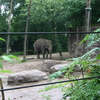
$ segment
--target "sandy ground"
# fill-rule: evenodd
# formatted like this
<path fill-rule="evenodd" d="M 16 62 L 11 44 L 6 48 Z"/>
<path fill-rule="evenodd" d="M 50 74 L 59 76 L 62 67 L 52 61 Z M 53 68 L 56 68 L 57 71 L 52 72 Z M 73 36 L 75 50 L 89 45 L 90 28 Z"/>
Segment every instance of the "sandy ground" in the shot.
<path fill-rule="evenodd" d="M 13 90 L 6 91 L 4 92 L 5 94 L 5 100 L 59 100 L 61 99 L 63 94 L 60 89 L 54 89 L 44 92 L 38 92 L 38 91 L 43 89 L 48 86 L 40 86 L 38 87 L 34 87 L 21 89 Z M 12 64 L 8 62 L 4 61 L 3 64 L 4 71 L 5 70 L 9 70 L 13 72 L 14 73 L 26 70 L 31 70 L 36 69 L 40 70 L 41 68 L 41 64 L 43 64 L 43 59 L 36 59 L 36 55 L 28 55 L 27 57 L 29 60 L 27 62 Z M 0 72 L 0 74 L 4 76 L 3 81 L 3 85 L 5 89 L 17 87 L 24 86 L 33 85 L 45 83 L 49 82 L 47 80 L 39 82 L 25 83 L 26 84 L 16 85 L 8 85 L 6 81 L 7 81 L 7 78 L 10 73 L 3 73 L 1 74 Z M 53 54 L 53 58 L 51 59 L 55 59 L 60 60 L 59 54 L 57 53 L 55 54 Z M 63 53 L 63 55 L 62 59 L 67 59 L 69 55 L 68 53 Z M 0 100 L 2 100 L 2 97 L 0 93 Z M 21 59 L 24 57 L 18 57 Z M 30 59 L 33 58 L 35 59 Z M 59 79 L 55 80 L 56 81 Z"/>

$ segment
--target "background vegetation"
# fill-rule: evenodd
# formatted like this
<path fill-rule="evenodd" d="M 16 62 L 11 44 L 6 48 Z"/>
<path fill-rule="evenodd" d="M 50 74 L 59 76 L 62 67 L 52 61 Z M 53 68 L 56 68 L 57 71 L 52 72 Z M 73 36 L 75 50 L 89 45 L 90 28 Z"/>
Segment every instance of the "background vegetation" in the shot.
<path fill-rule="evenodd" d="M 70 29 L 75 29 L 76 32 L 77 27 L 81 27 L 84 26 L 85 22 L 85 14 L 86 0 L 31 0 L 30 11 L 29 16 L 29 27 L 28 31 L 31 32 L 55 32 L 55 31 L 59 32 L 70 31 Z M 26 22 L 27 16 L 28 10 L 27 12 L 29 2 L 30 0 L 16 0 L 18 1 L 13 0 L 12 5 L 12 11 L 11 28 L 11 32 L 25 32 Z M 10 0 L 0 0 L 0 22 L 0 32 L 7 32 L 8 30 L 8 23 L 10 11 Z M 36 39 L 40 38 L 44 38 L 51 39 L 53 42 L 53 52 L 57 52 L 56 48 L 57 46 L 55 42 L 55 35 L 47 34 L 41 34 L 43 35 L 37 34 L 39 35 L 28 35 L 27 46 L 28 44 L 27 49 L 29 50 L 33 50 L 33 43 Z M 14 51 L 21 51 L 22 53 L 23 49 L 24 35 L 12 35 L 10 39 L 10 46 L 13 52 Z M 100 7 L 99 5 L 100 1 L 98 0 L 91 0 L 92 15 L 91 18 L 91 25 L 97 25 L 97 20 L 100 16 L 99 17 Z M 62 51 L 67 51 L 67 35 L 63 34 L 61 34 L 57 36 L 59 41 L 59 44 L 61 44 Z M 6 44 L 1 41 L 0 42 L 0 48 L 2 48 L 2 51 L 5 52 Z M 7 40 L 7 35 L 0 35 L 0 37 L 5 38 L 3 39 Z"/>
<path fill-rule="evenodd" d="M 85 22 L 85 14 L 86 0 L 31 0 L 32 1 L 30 6 L 29 21 L 29 27 L 28 31 L 31 32 L 60 32 L 69 31 L 75 29 L 74 31 L 79 27 L 80 27 L 84 26 Z M 66 84 L 61 84 L 57 87 L 61 86 L 63 93 L 64 91 L 63 99 L 66 100 L 66 96 L 71 98 L 71 100 L 100 100 L 100 79 L 96 79 L 94 80 L 84 81 L 80 81 L 74 82 L 74 87 L 66 88 L 65 89 Z M 67 72 L 66 71 L 66 67 L 50 76 L 51 80 L 57 77 L 63 73 L 63 71 L 67 73 L 64 76 L 68 76 L 73 69 L 75 65 L 80 65 L 83 73 L 83 70 L 89 69 L 86 74 L 88 77 L 91 76 L 96 76 L 100 75 L 100 61 L 99 63 L 100 58 L 100 54 L 99 54 L 93 58 L 91 58 L 91 56 L 94 52 L 96 50 L 100 50 L 100 48 L 95 48 L 82 56 L 82 57 L 77 58 L 70 64 L 70 68 Z M 27 12 L 29 1 L 29 0 L 13 0 L 12 7 L 12 11 L 11 28 L 10 32 L 25 32 L 26 22 L 27 16 Z M 58 40 L 61 47 L 62 47 L 62 51 L 67 51 L 67 35 L 65 34 L 55 35 L 54 33 L 53 35 L 49 34 L 41 34 L 43 35 L 37 34 L 39 35 L 28 35 L 27 48 L 29 50 L 33 50 L 33 43 L 36 39 L 40 38 L 44 38 L 51 39 L 53 42 L 53 52 L 57 52 L 55 39 L 56 36 Z M 10 1 L 8 0 L 0 0 L 0 32 L 7 32 L 8 30 L 9 19 L 10 9 Z M 10 40 L 10 46 L 13 52 L 14 51 L 23 51 L 23 49 L 24 35 L 11 35 Z M 91 25 L 98 25 L 97 21 L 100 17 L 100 0 L 91 0 L 92 15 L 91 18 Z M 99 41 L 100 35 L 98 35 L 92 34 L 94 35 L 89 35 L 87 36 L 90 42 L 91 43 L 91 41 Z M 0 48 L 1 52 L 5 52 L 6 45 L 7 44 L 2 41 L 0 41 Z M 5 35 L 0 35 L 0 37 L 5 38 L 3 39 L 7 40 L 7 36 L 4 34 Z M 91 45 L 91 44 L 88 44 L 88 46 Z"/>

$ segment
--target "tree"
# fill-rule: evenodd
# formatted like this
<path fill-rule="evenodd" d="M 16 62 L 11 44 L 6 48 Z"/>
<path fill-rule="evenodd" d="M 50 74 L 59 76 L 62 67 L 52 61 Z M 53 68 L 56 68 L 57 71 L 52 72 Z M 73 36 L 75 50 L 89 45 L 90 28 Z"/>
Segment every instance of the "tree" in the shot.
<path fill-rule="evenodd" d="M 33 1 L 30 0 L 28 6 L 27 16 L 26 21 L 26 27 L 25 32 L 28 32 L 28 28 L 30 15 L 30 11 L 31 3 Z M 27 40 L 27 34 L 25 34 L 24 41 L 24 54 L 23 59 L 26 60 L 26 52 Z"/>
<path fill-rule="evenodd" d="M 11 26 L 12 14 L 12 4 L 13 0 L 11 0 L 9 4 L 10 4 L 9 12 L 8 25 L 8 32 L 11 32 Z M 7 37 L 7 41 L 6 54 L 9 54 L 10 44 L 10 35 L 8 33 Z"/>
<path fill-rule="evenodd" d="M 57 33 L 58 32 L 65 31 L 68 31 L 69 28 L 74 28 L 84 26 L 85 20 L 85 16 L 86 0 L 49 0 L 32 0 L 32 3 L 30 13 L 31 14 L 30 19 L 30 26 L 28 30 L 30 32 L 54 32 L 56 28 Z M 27 11 L 27 2 L 28 4 L 29 0 L 16 0 L 18 1 L 13 1 L 13 5 L 12 5 L 13 10 L 12 11 L 13 15 L 13 19 L 11 23 L 12 27 L 12 31 L 17 32 L 24 32 L 25 30 L 26 21 Z M 4 13 L 1 15 L 0 16 L 1 19 L 4 19 L 1 21 L 0 22 L 2 25 L 0 28 L 1 32 L 7 32 L 7 24 L 8 26 L 6 19 L 8 18 L 8 14 L 6 12 L 8 11 L 9 5 L 8 0 L 0 0 L 2 1 L 1 4 L 5 5 Z M 10 43 L 13 48 L 11 48 L 15 50 L 20 51 L 24 50 L 20 48 L 24 46 L 23 45 L 22 40 L 24 39 L 23 35 L 13 35 L 12 37 L 11 35 L 11 39 Z M 99 0 L 92 0 L 91 3 L 92 10 L 91 23 L 96 24 L 96 21 L 99 17 L 99 9 L 95 9 L 98 8 L 99 8 Z M 32 49 L 32 44 L 37 38 L 42 37 L 50 39 L 53 41 L 54 37 L 54 35 L 48 34 L 44 34 L 40 35 L 41 34 L 37 35 L 29 35 L 29 41 L 30 43 L 29 48 Z M 60 34 L 62 35 L 58 35 L 59 41 L 63 41 L 61 37 L 62 37 L 66 38 L 65 35 Z M 18 47 L 14 47 L 14 46 L 16 42 L 16 45 L 20 44 L 22 46 L 20 47 L 19 46 L 19 50 L 18 49 Z M 64 46 L 62 47 L 66 47 L 68 46 Z"/>

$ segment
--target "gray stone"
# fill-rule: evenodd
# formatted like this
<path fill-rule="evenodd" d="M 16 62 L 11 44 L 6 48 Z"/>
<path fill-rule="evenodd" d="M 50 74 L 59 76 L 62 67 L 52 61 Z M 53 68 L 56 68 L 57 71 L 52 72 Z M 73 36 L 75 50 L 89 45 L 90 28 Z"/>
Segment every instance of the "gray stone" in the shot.
<path fill-rule="evenodd" d="M 85 42 L 81 44 L 79 44 L 85 36 L 85 34 L 68 34 L 68 52 L 70 53 L 71 57 L 76 57 L 74 58 L 82 56 L 85 52 L 85 45 L 86 47 L 85 43 L 86 44 Z"/>
<path fill-rule="evenodd" d="M 50 72 L 50 68 L 55 65 L 58 64 L 67 63 L 64 61 L 52 60 L 44 60 L 43 63 L 42 67 L 41 65 L 41 70 L 45 72 Z"/>
<path fill-rule="evenodd" d="M 8 84 L 11 85 L 15 85 L 25 83 L 33 82 L 37 82 L 48 78 L 46 78 L 47 76 L 45 75 L 47 74 L 38 70 L 31 70 L 29 71 L 21 71 L 23 72 L 16 73 L 9 75 L 8 80 Z"/>
<path fill-rule="evenodd" d="M 52 66 L 50 69 L 50 73 L 53 73 L 58 71 L 62 69 L 64 67 L 69 65 L 67 64 L 59 64 Z"/>
<path fill-rule="evenodd" d="M 59 64 L 55 65 L 50 68 L 50 72 L 48 73 L 53 73 L 58 71 L 62 69 L 63 67 L 67 66 L 66 68 L 66 70 L 68 70 L 70 66 L 68 66 L 69 64 Z M 79 65 L 75 65 L 73 71 L 74 72 L 80 72 L 81 70 L 80 66 Z"/>

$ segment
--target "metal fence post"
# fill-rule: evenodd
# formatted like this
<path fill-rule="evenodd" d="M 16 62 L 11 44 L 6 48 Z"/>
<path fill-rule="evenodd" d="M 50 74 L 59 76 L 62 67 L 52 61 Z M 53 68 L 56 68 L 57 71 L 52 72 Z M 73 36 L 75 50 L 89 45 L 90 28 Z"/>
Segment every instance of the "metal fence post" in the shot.
<path fill-rule="evenodd" d="M 2 100 L 5 100 L 4 91 L 1 91 Z M 0 85 L 1 89 L 3 89 L 3 85 L 1 77 L 0 79 Z"/>

